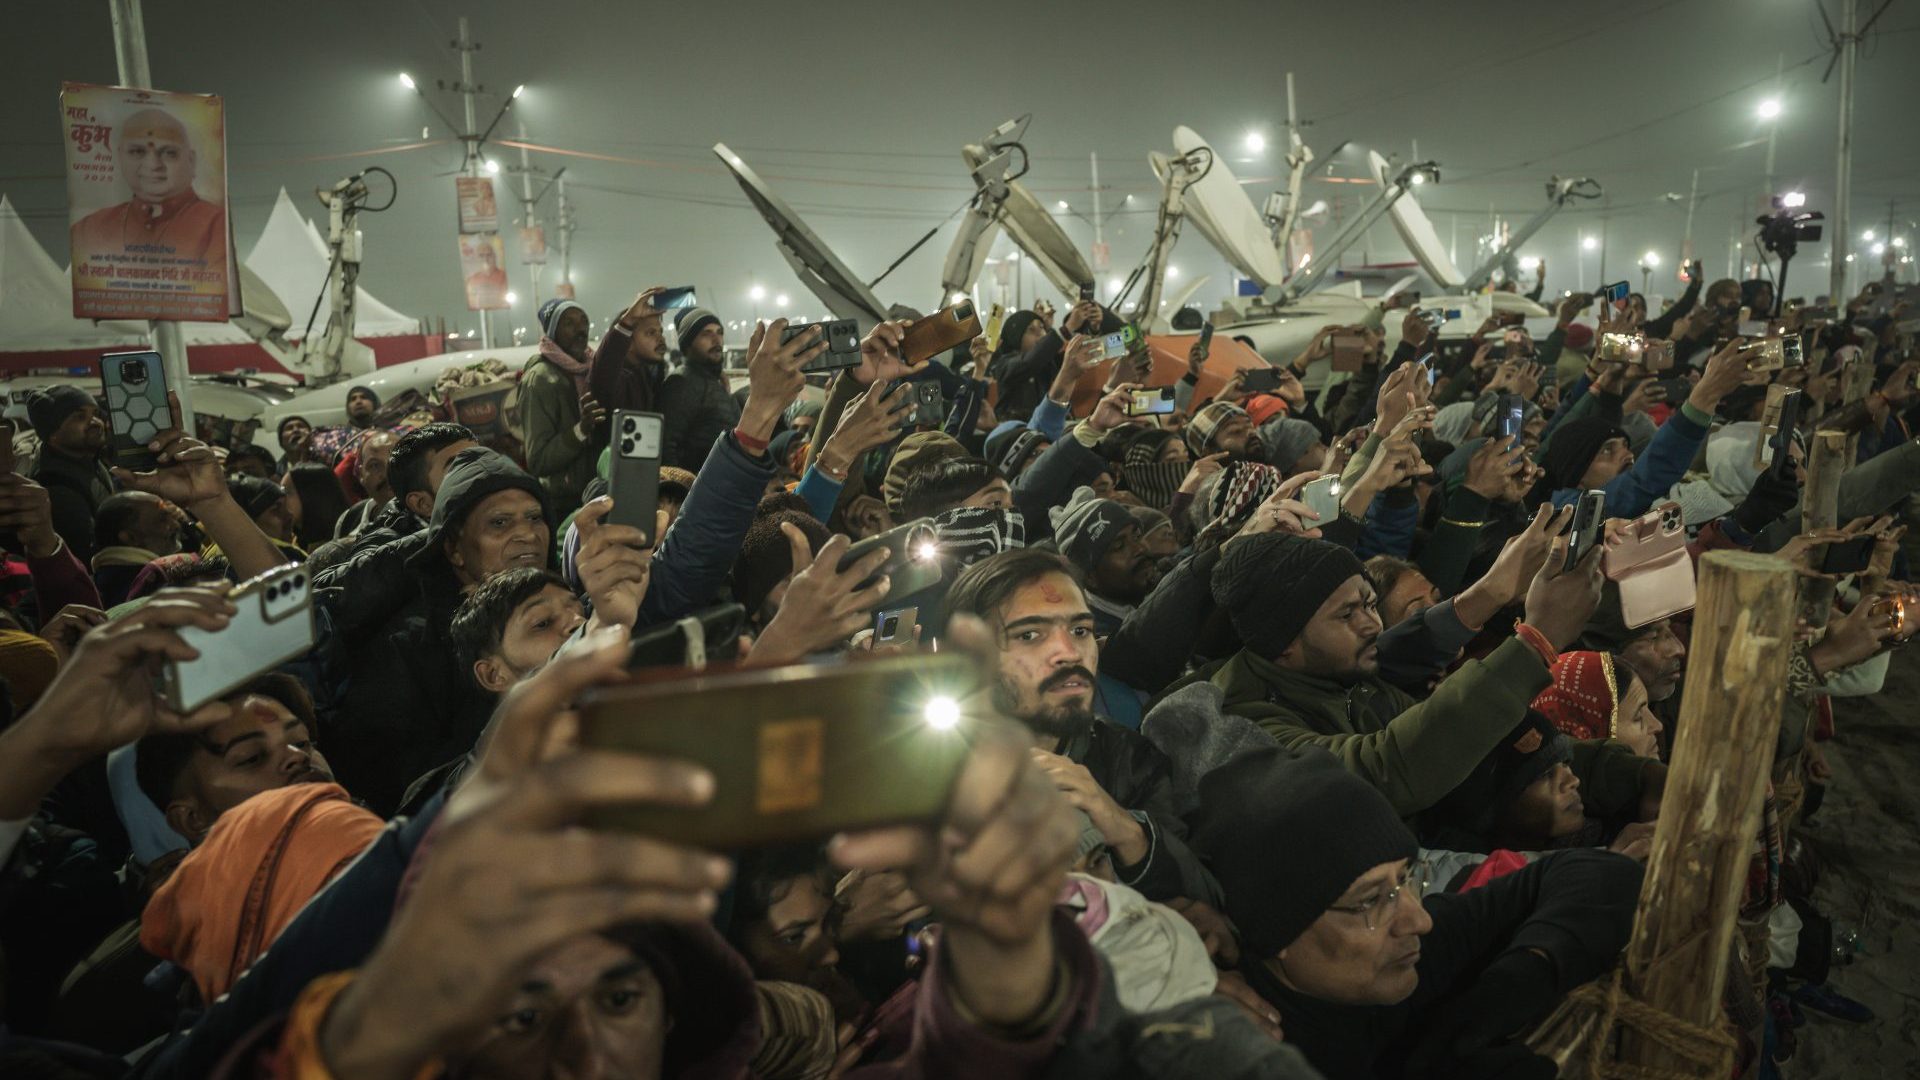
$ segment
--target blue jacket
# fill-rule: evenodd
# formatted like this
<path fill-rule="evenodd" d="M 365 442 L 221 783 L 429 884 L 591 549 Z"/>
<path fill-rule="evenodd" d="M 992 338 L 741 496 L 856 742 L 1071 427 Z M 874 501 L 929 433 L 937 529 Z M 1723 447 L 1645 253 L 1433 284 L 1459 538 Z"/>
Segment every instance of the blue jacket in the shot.
<path fill-rule="evenodd" d="M 1108 466 L 1106 461 L 1070 435 L 1057 440 L 1022 473 L 1013 485 L 1012 497 L 1024 520 L 1027 546 L 1052 537 L 1053 529 L 1049 512 L 1053 507 L 1064 506 L 1078 487 L 1090 485 Z"/>
<path fill-rule="evenodd" d="M 650 584 L 640 609 L 638 628 L 674 620 L 711 605 L 722 590 L 753 519 L 754 512 L 775 469 L 769 456 L 750 457 L 727 431 L 716 438 L 674 522 L 654 556 Z"/>
<path fill-rule="evenodd" d="M 1684 476 L 1706 438 L 1711 418 L 1701 414 L 1690 404 L 1684 404 L 1659 429 L 1632 468 L 1616 476 L 1603 487 L 1606 493 L 1605 514 L 1611 518 L 1632 518 L 1641 515 L 1666 496 L 1673 486 Z M 1556 508 L 1575 503 L 1581 491 L 1576 488 L 1563 488 L 1552 493 L 1551 500 Z"/>

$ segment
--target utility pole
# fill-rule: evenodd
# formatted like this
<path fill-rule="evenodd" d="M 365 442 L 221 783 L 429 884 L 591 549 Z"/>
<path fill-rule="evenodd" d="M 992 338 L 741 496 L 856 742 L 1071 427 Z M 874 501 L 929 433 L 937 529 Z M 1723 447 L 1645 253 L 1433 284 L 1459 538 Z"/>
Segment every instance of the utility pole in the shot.
<path fill-rule="evenodd" d="M 570 256 L 570 240 L 574 227 L 571 210 L 566 191 L 566 181 L 563 173 L 556 177 L 558 228 L 558 240 L 561 262 L 560 282 L 565 285 L 570 296 L 572 291 Z"/>
<path fill-rule="evenodd" d="M 458 38 L 453 46 L 460 52 L 461 82 L 457 89 L 462 98 L 464 110 L 464 128 L 461 137 L 465 149 L 464 172 L 469 177 L 480 177 L 483 170 L 479 147 L 479 133 L 477 129 L 473 54 L 480 46 L 471 40 L 467 17 L 461 16 L 458 21 Z M 493 348 L 491 311 L 483 309 L 479 312 L 482 348 Z"/>
<path fill-rule="evenodd" d="M 1093 208 L 1092 221 L 1094 232 L 1094 268 L 1097 273 L 1105 273 L 1108 268 L 1108 261 L 1100 256 L 1105 250 L 1100 184 L 1098 171 L 1097 152 L 1090 152 L 1090 164 Z"/>
<path fill-rule="evenodd" d="M 518 126 L 519 139 L 520 171 L 523 207 L 522 226 L 530 231 L 537 228 L 535 218 L 535 197 L 532 185 L 533 172 L 526 146 L 527 134 L 523 121 Z M 540 281 L 544 267 L 545 251 L 541 252 L 541 261 L 537 262 L 527 258 L 529 253 L 525 251 L 523 242 L 522 258 L 527 260 L 527 269 L 530 281 L 529 299 L 532 307 L 536 312 L 541 304 Z"/>
<path fill-rule="evenodd" d="M 1765 168 L 1765 184 L 1761 212 L 1767 212 L 1771 198 L 1775 193 L 1775 153 L 1780 112 L 1769 120 L 1769 132 L 1767 140 Z M 1777 102 L 1784 68 L 1784 54 L 1777 54 L 1776 75 L 1774 86 L 1775 101 Z"/>
<path fill-rule="evenodd" d="M 109 0 L 119 82 L 125 86 L 141 89 L 153 89 L 144 30 L 142 0 Z M 154 347 L 161 355 L 168 385 L 178 397 L 184 430 L 191 435 L 195 430 L 187 350 L 179 323 L 169 320 L 150 320 L 149 327 Z M 239 267 L 230 265 L 227 272 L 238 275 Z"/>
<path fill-rule="evenodd" d="M 1681 257 L 1683 268 L 1693 260 L 1693 250 L 1692 231 L 1698 191 L 1698 168 L 1694 168 L 1692 175 L 1692 181 L 1689 196 Z"/>
<path fill-rule="evenodd" d="M 1830 302 L 1839 311 L 1849 298 L 1846 255 L 1850 240 L 1849 203 L 1850 197 L 1852 134 L 1856 55 L 1859 37 L 1855 30 L 1857 15 L 1857 0 L 1842 0 L 1842 27 L 1835 40 L 1840 70 L 1840 97 L 1837 141 L 1835 199 L 1832 216 L 1830 270 Z"/>

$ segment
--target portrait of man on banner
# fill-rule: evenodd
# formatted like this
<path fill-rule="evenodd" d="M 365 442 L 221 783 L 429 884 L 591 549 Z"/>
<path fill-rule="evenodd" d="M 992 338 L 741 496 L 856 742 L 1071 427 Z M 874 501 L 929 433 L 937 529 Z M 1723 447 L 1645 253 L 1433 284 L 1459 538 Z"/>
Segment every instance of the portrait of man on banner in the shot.
<path fill-rule="evenodd" d="M 502 241 L 497 234 L 476 234 L 458 238 L 468 310 L 502 310 L 509 307 L 506 297 L 509 288 L 507 275 L 503 267 L 504 253 Z"/>
<path fill-rule="evenodd" d="M 223 109 L 219 97 L 66 83 L 61 96 L 65 129 L 74 315 L 84 318 L 136 318 L 225 321 L 230 311 L 231 261 L 227 216 Z"/>
<path fill-rule="evenodd" d="M 455 177 L 459 228 L 461 234 L 484 234 L 497 232 L 499 228 L 499 212 L 491 177 Z"/>
<path fill-rule="evenodd" d="M 519 243 L 523 264 L 545 264 L 547 260 L 547 246 L 544 228 L 537 226 L 521 226 L 519 230 Z"/>

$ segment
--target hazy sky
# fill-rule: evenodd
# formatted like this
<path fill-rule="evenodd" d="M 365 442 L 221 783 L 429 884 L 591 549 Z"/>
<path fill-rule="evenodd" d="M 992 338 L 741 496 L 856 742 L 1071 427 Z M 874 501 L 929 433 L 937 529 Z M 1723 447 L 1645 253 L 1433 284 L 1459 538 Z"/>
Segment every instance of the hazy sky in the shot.
<path fill-rule="evenodd" d="M 1145 158 L 1184 122 L 1222 148 L 1257 206 L 1275 185 L 1284 138 L 1286 71 L 1294 72 L 1308 143 L 1324 155 L 1343 141 L 1407 159 L 1414 147 L 1443 166 L 1443 184 L 1419 190 L 1443 242 L 1457 236 L 1463 270 L 1494 211 L 1518 225 L 1542 205 L 1549 174 L 1593 176 L 1607 188 L 1607 204 L 1562 212 L 1524 251 L 1548 258 L 1550 289 L 1598 282 L 1598 252 L 1579 256 L 1578 235 L 1607 230 L 1608 278 L 1632 277 L 1641 252 L 1659 252 L 1670 294 L 1694 169 L 1700 172 L 1693 241 L 1711 276 L 1725 274 L 1737 223 L 1748 241 L 1763 198 L 1766 124 L 1755 113 L 1784 57 L 1774 187 L 1805 189 L 1809 208 L 1831 210 L 1839 76 L 1822 85 L 1826 45 L 1815 5 L 1801 0 L 1628 0 L 1604 6 L 1526 2 L 1098 4 L 868 2 L 653 4 L 423 0 L 336 0 L 332 3 L 147 0 L 146 20 L 154 80 L 164 89 L 220 93 L 227 99 L 233 217 L 244 255 L 283 185 L 310 215 L 321 214 L 311 190 L 374 162 L 393 170 L 401 189 L 391 212 L 366 217 L 364 286 L 401 311 L 468 327 L 453 238 L 456 143 L 352 158 L 343 156 L 452 134 L 396 77 L 408 70 L 455 120 L 459 99 L 431 87 L 460 70 L 449 40 L 462 13 L 474 27 L 483 125 L 516 83 L 529 87 L 497 132 L 574 153 L 531 155 L 537 169 L 566 167 L 577 218 L 573 260 L 582 301 L 603 322 L 644 285 L 693 283 L 726 320 L 751 317 L 750 284 L 793 295 L 793 311 L 819 313 L 772 247 L 772 236 L 709 150 L 723 140 L 752 163 L 860 275 L 870 280 L 931 227 L 942 231 L 876 289 L 885 301 L 932 307 L 954 212 L 972 191 L 957 151 L 1008 117 L 1031 111 L 1029 184 L 1043 201 L 1090 209 L 1088 154 L 1097 151 L 1116 274 L 1124 276 L 1145 249 L 1158 192 Z M 70 0 L 9 10 L 0 184 L 57 261 L 67 250 L 56 93 L 60 81 L 117 81 L 105 0 Z M 1913 117 L 1920 67 L 1920 4 L 1889 9 L 1860 53 L 1852 234 L 1886 231 L 1891 199 L 1900 232 L 1920 241 L 1920 150 Z M 1210 274 L 1204 301 L 1231 290 L 1228 265 L 1190 228 L 1173 259 L 1185 279 Z M 1824 292 L 1826 244 L 1796 262 L 1789 293 Z M 1406 258 L 1384 223 L 1347 260 Z M 1316 182 L 1307 193 L 1352 209 L 1373 188 Z M 530 323 L 529 279 L 508 236 L 509 271 L 522 300 L 513 322 Z M 1267 137 L 1264 159 L 1238 162 L 1247 131 Z M 1333 162 L 1333 176 L 1357 176 L 1362 159 L 1346 153 Z M 504 170 L 497 179 L 504 213 L 519 183 Z M 1068 217 L 1067 233 L 1086 246 L 1090 226 Z M 504 167 L 518 165 L 519 151 L 489 148 Z"/>

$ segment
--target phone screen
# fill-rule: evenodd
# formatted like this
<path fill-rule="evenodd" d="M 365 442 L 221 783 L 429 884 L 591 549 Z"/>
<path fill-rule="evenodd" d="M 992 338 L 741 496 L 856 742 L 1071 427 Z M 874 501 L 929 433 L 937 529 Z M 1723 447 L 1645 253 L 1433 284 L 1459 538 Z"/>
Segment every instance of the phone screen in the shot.
<path fill-rule="evenodd" d="M 656 294 L 651 302 L 651 306 L 658 310 L 691 308 L 696 303 L 695 286 L 690 285 L 665 289 Z"/>

